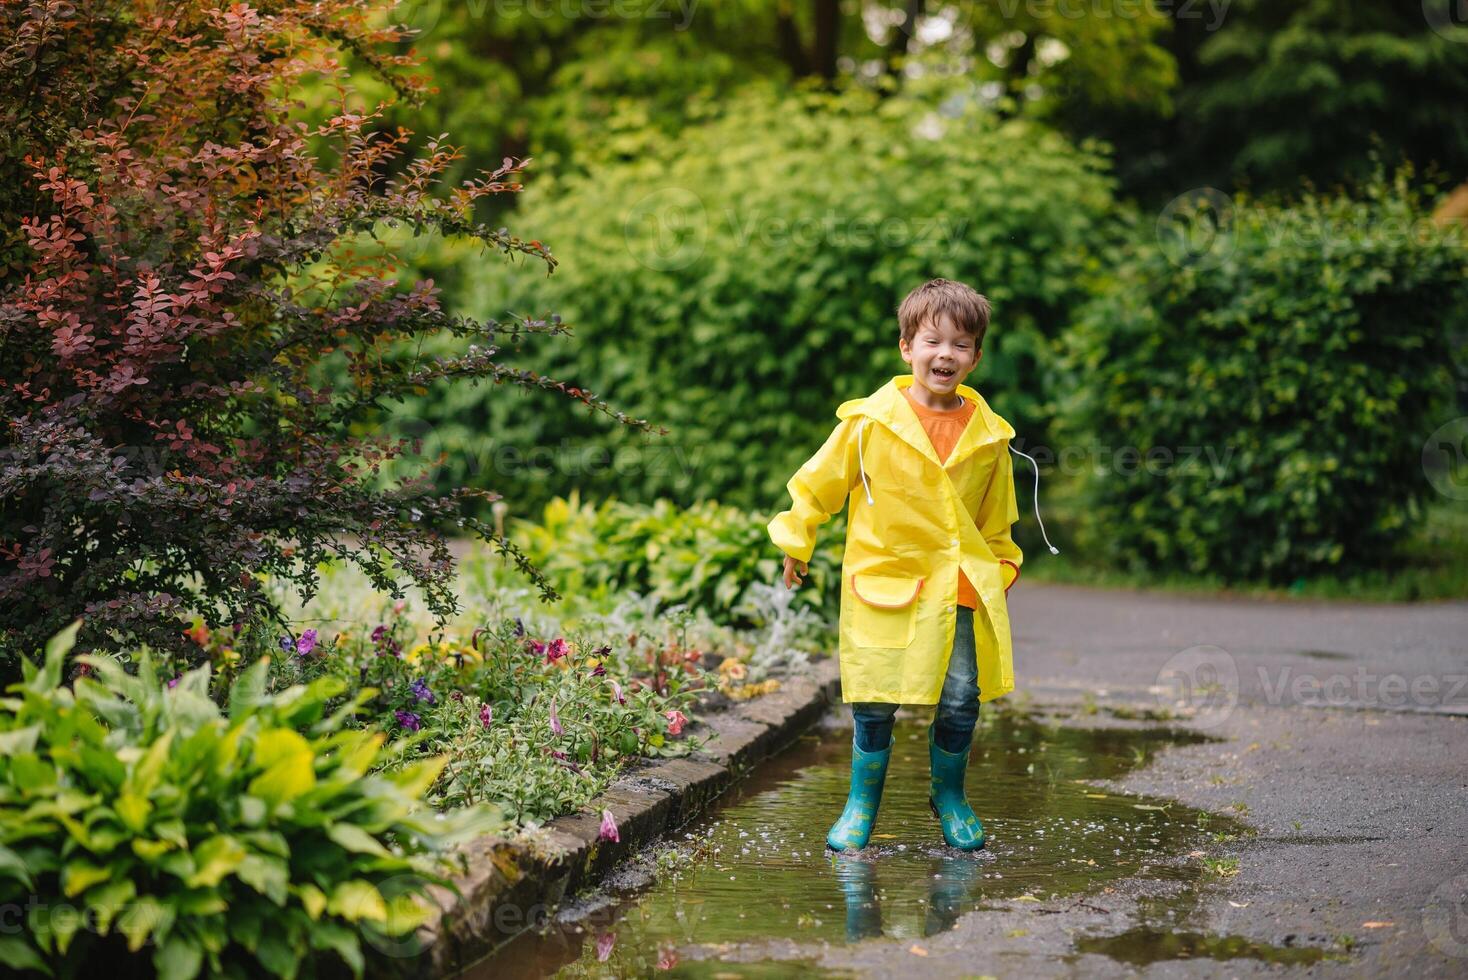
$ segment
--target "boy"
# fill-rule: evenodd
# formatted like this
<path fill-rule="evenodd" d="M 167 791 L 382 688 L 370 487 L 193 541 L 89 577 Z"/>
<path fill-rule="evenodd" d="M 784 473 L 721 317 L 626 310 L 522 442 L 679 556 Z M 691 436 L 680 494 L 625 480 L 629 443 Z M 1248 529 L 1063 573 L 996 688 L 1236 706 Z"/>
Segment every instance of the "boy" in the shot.
<path fill-rule="evenodd" d="M 899 704 L 938 705 L 929 733 L 930 804 L 949 846 L 970 851 L 984 846 L 983 827 L 966 800 L 963 783 L 980 704 L 1014 689 L 1006 592 L 1018 576 L 1023 554 L 1011 539 L 1010 526 L 1018 518 L 1008 444 L 1015 432 L 964 379 L 978 363 L 991 309 L 988 300 L 966 285 L 939 278 L 909 292 L 898 309 L 900 354 L 913 373 L 894 377 L 869 397 L 844 401 L 837 410 L 839 423 L 823 445 L 786 484 L 794 505 L 768 523 L 769 535 L 783 554 L 786 588 L 798 587 L 813 551 L 817 528 L 850 499 L 839 618 L 839 652 L 843 700 L 851 703 L 855 727 L 849 798 L 826 840 L 832 850 L 866 847 L 877 811 L 893 744 L 893 716 Z"/>

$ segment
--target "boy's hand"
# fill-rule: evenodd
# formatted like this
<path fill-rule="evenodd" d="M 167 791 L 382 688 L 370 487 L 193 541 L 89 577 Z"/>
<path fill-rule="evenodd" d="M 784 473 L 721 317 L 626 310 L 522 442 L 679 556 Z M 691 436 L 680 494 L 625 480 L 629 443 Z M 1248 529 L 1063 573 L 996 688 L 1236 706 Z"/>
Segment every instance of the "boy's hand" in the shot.
<path fill-rule="evenodd" d="M 806 574 L 808 566 L 806 562 L 797 560 L 787 554 L 784 559 L 784 580 L 787 590 L 798 586 L 802 584 L 800 577 Z"/>

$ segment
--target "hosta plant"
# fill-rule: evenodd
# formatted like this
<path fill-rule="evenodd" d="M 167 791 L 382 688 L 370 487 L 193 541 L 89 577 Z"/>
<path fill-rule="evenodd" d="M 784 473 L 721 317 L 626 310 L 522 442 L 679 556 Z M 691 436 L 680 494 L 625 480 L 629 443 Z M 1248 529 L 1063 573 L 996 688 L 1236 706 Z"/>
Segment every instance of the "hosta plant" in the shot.
<path fill-rule="evenodd" d="M 9 970 L 64 976 L 98 975 L 100 971 L 156 971 L 157 976 L 309 976 L 328 966 L 364 972 L 364 943 L 387 944 L 422 923 L 426 902 L 416 889 L 398 890 L 400 882 L 447 881 L 453 844 L 502 825 L 496 810 L 479 807 L 439 815 L 419 801 L 447 760 L 433 757 L 388 774 L 373 771 L 385 746 L 382 733 L 347 727 L 356 703 L 325 710 L 342 685 L 333 677 L 268 693 L 266 660 L 240 674 L 223 710 L 209 698 L 207 665 L 171 681 L 158 675 L 147 651 L 136 658 L 134 674 L 110 658 L 80 656 L 85 673 L 67 688 L 61 674 L 77 629 L 76 623 L 49 643 L 42 665 L 23 661 L 24 681 L 11 685 L 0 712 L 0 905 L 27 909 L 23 930 L 0 936 L 0 962 Z"/>

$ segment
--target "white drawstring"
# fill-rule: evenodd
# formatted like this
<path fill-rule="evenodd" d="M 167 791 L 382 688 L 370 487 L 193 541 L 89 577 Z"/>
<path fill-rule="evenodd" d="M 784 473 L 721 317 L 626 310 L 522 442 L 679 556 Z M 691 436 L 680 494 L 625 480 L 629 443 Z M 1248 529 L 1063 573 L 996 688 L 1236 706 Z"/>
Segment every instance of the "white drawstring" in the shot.
<path fill-rule="evenodd" d="M 1059 549 L 1050 543 L 1046 534 L 1038 505 L 1038 492 L 1039 474 L 1038 465 L 1032 457 L 1022 451 L 1016 449 L 1011 445 L 1010 450 L 1030 461 L 1034 472 L 1034 507 L 1036 518 L 1047 546 L 1052 554 L 1060 554 Z"/>
<path fill-rule="evenodd" d="M 862 435 L 865 425 L 870 420 L 864 416 L 858 427 L 858 453 L 859 467 L 866 497 L 867 503 L 870 505 L 874 503 L 873 499 L 870 493 L 868 479 L 864 470 L 864 463 L 862 459 Z"/>

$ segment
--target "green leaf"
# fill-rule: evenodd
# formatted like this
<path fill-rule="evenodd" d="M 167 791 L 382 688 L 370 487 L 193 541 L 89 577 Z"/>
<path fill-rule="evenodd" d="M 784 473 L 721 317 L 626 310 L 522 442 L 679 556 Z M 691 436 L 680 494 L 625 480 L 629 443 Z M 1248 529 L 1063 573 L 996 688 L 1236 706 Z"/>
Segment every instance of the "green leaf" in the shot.
<path fill-rule="evenodd" d="M 353 930 L 338 923 L 328 921 L 317 924 L 310 932 L 312 947 L 319 950 L 329 949 L 336 952 L 348 966 L 356 977 L 360 977 L 365 969 L 365 961 L 358 936 Z"/>
<path fill-rule="evenodd" d="M 0 963 L 15 971 L 32 970 L 52 977 L 53 972 L 45 963 L 39 952 L 21 936 L 13 935 L 0 935 Z"/>
<path fill-rule="evenodd" d="M 312 755 L 308 752 L 283 759 L 250 782 L 248 789 L 249 794 L 273 806 L 290 801 L 312 789 L 316 784 Z"/>
<path fill-rule="evenodd" d="M 142 796 L 148 796 L 157 786 L 168 760 L 170 748 L 176 733 L 175 729 L 169 728 L 147 748 L 139 762 L 134 765 L 124 785 L 132 792 Z"/>
<path fill-rule="evenodd" d="M 327 899 L 324 893 L 314 885 L 308 884 L 301 884 L 294 889 L 300 899 L 303 907 L 310 919 L 314 921 L 319 919 L 327 904 Z"/>
<path fill-rule="evenodd" d="M 386 904 L 376 886 L 367 881 L 358 879 L 339 883 L 333 890 L 328 905 L 328 911 L 352 922 L 365 920 L 380 923 L 386 922 L 387 913 Z"/>
<path fill-rule="evenodd" d="M 136 886 L 130 878 L 115 878 L 88 891 L 85 897 L 86 906 L 96 923 L 97 932 L 103 935 L 107 934 L 114 919 L 136 895 Z"/>
<path fill-rule="evenodd" d="M 246 858 L 247 852 L 242 844 L 234 838 L 226 835 L 218 835 L 205 841 L 192 851 L 196 870 L 186 881 L 187 886 L 192 888 L 203 887 L 214 888 L 225 876 L 234 872 Z"/>
<path fill-rule="evenodd" d="M 358 825 L 345 823 L 336 823 L 329 826 L 327 830 L 328 837 L 346 850 L 357 853 L 383 857 L 390 857 L 390 852 L 379 841 Z"/>
<path fill-rule="evenodd" d="M 152 809 L 152 805 L 146 798 L 130 792 L 124 792 L 118 797 L 114 807 L 123 824 L 135 832 L 141 832 L 147 827 L 147 819 Z"/>
<path fill-rule="evenodd" d="M 26 727 L 0 733 L 0 756 L 10 757 L 24 753 L 33 753 L 43 727 L 40 723 Z"/>
<path fill-rule="evenodd" d="M 301 962 L 301 957 L 290 937 L 284 930 L 267 928 L 261 933 L 256 953 L 257 957 L 262 965 L 272 973 L 287 980 L 295 976 Z"/>
<path fill-rule="evenodd" d="M 152 896 L 144 894 L 140 896 L 125 909 L 117 921 L 118 930 L 126 937 L 129 951 L 136 952 L 144 945 L 150 935 L 166 930 L 174 922 L 175 914 L 173 907 L 165 904 Z"/>
<path fill-rule="evenodd" d="M 289 898 L 288 889 L 290 878 L 289 864 L 280 858 L 257 854 L 249 854 L 240 865 L 237 874 L 240 879 L 260 893 L 265 895 L 278 906 L 284 906 Z"/>
<path fill-rule="evenodd" d="M 191 980 L 201 972 L 203 964 L 203 949 L 197 941 L 175 930 L 154 952 L 153 963 L 159 980 Z"/>
<path fill-rule="evenodd" d="M 67 862 L 62 875 L 62 890 L 65 897 L 75 897 L 94 885 L 111 879 L 113 875 L 112 868 L 97 865 L 85 860 L 78 859 Z"/>
<path fill-rule="evenodd" d="M 20 882 L 28 889 L 33 889 L 34 885 L 29 868 L 19 854 L 0 843 L 0 874 Z"/>

